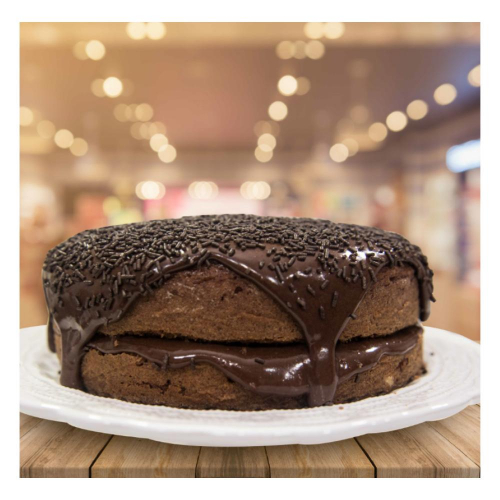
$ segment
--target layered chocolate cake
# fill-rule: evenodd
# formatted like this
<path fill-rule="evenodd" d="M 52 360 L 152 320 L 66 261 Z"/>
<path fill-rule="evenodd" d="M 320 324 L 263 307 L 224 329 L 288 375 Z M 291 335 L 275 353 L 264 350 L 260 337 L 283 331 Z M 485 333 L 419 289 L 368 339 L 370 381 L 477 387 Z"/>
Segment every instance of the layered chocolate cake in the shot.
<path fill-rule="evenodd" d="M 43 284 L 49 313 L 48 334 L 50 347 L 61 359 L 61 385 L 103 396 L 139 403 L 198 409 L 255 410 L 310 407 L 343 403 L 390 392 L 424 373 L 421 322 L 429 317 L 433 275 L 421 250 L 397 234 L 373 228 L 311 219 L 229 215 L 191 217 L 115 226 L 85 231 L 56 246 L 48 254 L 43 267 Z"/>

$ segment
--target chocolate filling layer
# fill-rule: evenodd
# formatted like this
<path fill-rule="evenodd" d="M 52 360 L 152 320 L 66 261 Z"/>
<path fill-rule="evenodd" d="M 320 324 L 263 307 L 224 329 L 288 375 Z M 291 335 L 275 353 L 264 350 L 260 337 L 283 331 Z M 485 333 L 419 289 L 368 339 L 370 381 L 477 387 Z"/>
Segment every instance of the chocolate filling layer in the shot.
<path fill-rule="evenodd" d="M 215 260 L 257 284 L 290 314 L 302 329 L 307 346 L 308 364 L 304 363 L 299 377 L 295 375 L 275 385 L 259 380 L 261 387 L 274 387 L 280 394 L 292 394 L 306 390 L 310 406 L 332 404 L 340 375 L 335 362 L 336 344 L 348 322 L 356 320 L 356 311 L 367 291 L 377 279 L 377 274 L 384 266 L 412 266 L 419 283 L 420 297 L 420 318 L 423 322 L 429 315 L 432 296 L 432 272 L 428 267 L 426 258 L 418 248 L 399 235 L 374 228 L 336 223 L 323 220 L 226 215 L 190 217 L 102 228 L 83 232 L 58 245 L 48 253 L 43 270 L 43 284 L 50 316 L 49 345 L 53 348 L 53 331 L 60 331 L 62 338 L 62 360 L 61 383 L 69 387 L 84 389 L 81 378 L 81 362 L 85 349 L 101 326 L 120 319 L 139 296 L 150 293 L 165 284 L 172 274 L 194 266 L 204 266 Z"/>
<path fill-rule="evenodd" d="M 98 335 L 88 344 L 87 348 L 96 349 L 104 354 L 135 354 L 155 364 L 162 369 L 172 369 L 181 368 L 200 363 L 207 363 L 221 370 L 229 379 L 240 384 L 246 389 L 263 394 L 299 396 L 308 393 L 308 372 L 312 363 L 305 345 L 247 347 L 209 343 L 201 343 L 130 335 L 115 337 Z M 415 347 L 423 330 L 415 325 L 388 336 L 364 339 L 336 345 L 335 364 L 340 384 L 357 374 L 372 369 L 384 355 L 404 355 Z"/>

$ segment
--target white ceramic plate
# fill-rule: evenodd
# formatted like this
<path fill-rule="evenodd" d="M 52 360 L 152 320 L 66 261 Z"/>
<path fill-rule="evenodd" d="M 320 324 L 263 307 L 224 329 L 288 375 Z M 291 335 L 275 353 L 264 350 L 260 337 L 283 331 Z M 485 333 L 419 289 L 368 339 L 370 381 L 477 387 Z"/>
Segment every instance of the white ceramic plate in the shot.
<path fill-rule="evenodd" d="M 150 439 L 174 444 L 204 446 L 249 446 L 326 443 L 366 434 L 396 430 L 426 421 L 443 419 L 459 412 L 469 405 L 479 403 L 479 345 L 459 335 L 435 328 L 425 327 L 424 348 L 428 373 L 409 385 L 390 394 L 338 406 L 293 410 L 272 410 L 256 412 L 244 412 L 213 410 L 187 410 L 129 403 L 95 396 L 61 386 L 58 381 L 59 365 L 56 356 L 47 349 L 46 326 L 39 326 L 21 330 L 21 411 L 32 416 L 63 422 L 92 431 Z"/>

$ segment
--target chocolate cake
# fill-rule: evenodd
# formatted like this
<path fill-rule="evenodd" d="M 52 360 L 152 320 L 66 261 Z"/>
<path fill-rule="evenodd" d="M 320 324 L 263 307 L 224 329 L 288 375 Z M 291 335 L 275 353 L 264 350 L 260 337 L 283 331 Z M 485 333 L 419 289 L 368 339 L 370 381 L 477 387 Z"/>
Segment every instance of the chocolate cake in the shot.
<path fill-rule="evenodd" d="M 139 403 L 198 409 L 255 410 L 310 407 L 348 402 L 383 394 L 405 385 L 424 372 L 421 321 L 428 319 L 432 297 L 432 272 L 422 251 L 398 234 L 374 228 L 313 219 L 225 215 L 162 220 L 102 228 L 80 233 L 50 250 L 43 266 L 43 284 L 49 313 L 48 332 L 49 348 L 58 354 L 61 364 L 61 385 L 103 396 Z"/>

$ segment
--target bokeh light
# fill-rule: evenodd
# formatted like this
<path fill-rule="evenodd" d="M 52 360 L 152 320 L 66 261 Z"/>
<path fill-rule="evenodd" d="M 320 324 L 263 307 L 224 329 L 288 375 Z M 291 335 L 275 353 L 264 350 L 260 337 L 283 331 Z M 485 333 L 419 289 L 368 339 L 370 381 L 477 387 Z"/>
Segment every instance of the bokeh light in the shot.
<path fill-rule="evenodd" d="M 163 22 L 147 22 L 146 25 L 146 36 L 153 40 L 158 40 L 164 37 L 166 33 L 166 28 Z"/>
<path fill-rule="evenodd" d="M 341 22 L 329 22 L 325 23 L 324 30 L 324 36 L 329 39 L 337 39 L 343 36 L 345 29 L 345 24 Z"/>
<path fill-rule="evenodd" d="M 103 43 L 97 40 L 90 40 L 85 46 L 85 52 L 88 58 L 96 61 L 102 59 L 105 55 L 106 51 L 105 47 Z"/>
<path fill-rule="evenodd" d="M 254 150 L 255 157 L 258 161 L 264 163 L 268 162 L 272 159 L 273 155 L 273 151 L 269 149 L 264 150 L 259 146 Z"/>
<path fill-rule="evenodd" d="M 23 126 L 28 126 L 32 124 L 34 120 L 34 115 L 33 111 L 29 108 L 21 105 L 20 110 L 20 125 Z"/>
<path fill-rule="evenodd" d="M 275 101 L 269 106 L 268 111 L 270 118 L 276 121 L 280 121 L 286 118 L 288 111 L 286 104 L 281 101 Z"/>
<path fill-rule="evenodd" d="M 111 98 L 115 98 L 122 94 L 123 88 L 123 82 L 118 78 L 113 76 L 105 79 L 102 85 L 105 95 Z"/>
<path fill-rule="evenodd" d="M 268 133 L 263 133 L 258 139 L 258 146 L 264 151 L 271 151 L 275 148 L 277 143 L 276 139 L 272 134 Z"/>
<path fill-rule="evenodd" d="M 379 122 L 375 122 L 370 126 L 368 130 L 368 134 L 370 138 L 371 139 L 376 142 L 381 142 L 385 140 L 388 134 L 387 128 L 383 123 Z"/>
<path fill-rule="evenodd" d="M 290 96 L 296 93 L 298 87 L 298 83 L 296 78 L 290 75 L 282 76 L 278 82 L 278 89 L 281 94 L 285 96 Z"/>
<path fill-rule="evenodd" d="M 165 186 L 161 183 L 153 180 L 149 180 L 138 183 L 136 187 L 136 193 L 137 197 L 143 200 L 150 200 L 161 199 L 165 194 Z"/>
<path fill-rule="evenodd" d="M 146 103 L 143 103 L 138 105 L 137 106 L 134 113 L 137 120 L 146 122 L 151 120 L 154 114 L 153 107 Z"/>
<path fill-rule="evenodd" d="M 411 102 L 407 107 L 407 116 L 413 120 L 419 120 L 423 118 L 427 115 L 428 111 L 428 106 L 426 102 L 418 99 Z"/>
<path fill-rule="evenodd" d="M 331 159 L 335 162 L 340 163 L 345 161 L 349 156 L 349 150 L 347 146 L 345 144 L 337 143 L 331 147 L 329 152 Z"/>
<path fill-rule="evenodd" d="M 270 196 L 271 192 L 271 187 L 267 182 L 263 181 L 251 182 L 253 181 L 247 181 L 242 184 L 240 188 L 240 192 L 243 198 L 250 200 L 265 200 Z"/>
<path fill-rule="evenodd" d="M 41 120 L 37 125 L 37 132 L 39 136 L 45 139 L 52 139 L 56 131 L 56 127 L 55 126 L 51 121 L 47 120 Z"/>
<path fill-rule="evenodd" d="M 310 58 L 316 60 L 322 58 L 325 52 L 325 47 L 323 43 L 318 40 L 310 40 L 312 41 L 308 42 L 305 48 L 305 54 Z"/>
<path fill-rule="evenodd" d="M 472 69 L 468 74 L 468 80 L 471 86 L 478 87 L 480 86 L 480 65 L 478 65 Z"/>
<path fill-rule="evenodd" d="M 177 154 L 175 147 L 169 144 L 167 145 L 162 145 L 159 150 L 158 152 L 158 156 L 161 161 L 165 163 L 169 163 L 173 162 L 176 158 Z"/>
<path fill-rule="evenodd" d="M 129 22 L 126 27 L 126 31 L 128 36 L 135 40 L 145 39 L 147 30 L 146 25 L 144 22 Z"/>
<path fill-rule="evenodd" d="M 324 32 L 324 23 L 318 22 L 309 22 L 304 25 L 304 32 L 307 37 L 311 39 L 319 39 L 323 36 Z"/>
<path fill-rule="evenodd" d="M 72 154 L 79 157 L 79 156 L 83 156 L 87 153 L 88 149 L 88 144 L 84 139 L 80 138 L 75 138 L 71 144 L 70 146 L 70 150 Z"/>
<path fill-rule="evenodd" d="M 447 105 L 453 102 L 457 95 L 457 90 L 452 84 L 446 83 L 441 85 L 435 90 L 434 94 L 434 98 L 437 104 L 442 105 Z"/>
<path fill-rule="evenodd" d="M 65 129 L 61 129 L 56 132 L 54 136 L 54 141 L 57 146 L 64 149 L 70 148 L 74 140 L 74 136 L 73 135 L 69 130 Z"/>
<path fill-rule="evenodd" d="M 403 112 L 399 111 L 394 111 L 387 116 L 386 120 L 386 124 L 389 129 L 394 132 L 398 132 L 402 130 L 407 126 L 408 120 L 406 116 Z"/>
<path fill-rule="evenodd" d="M 156 152 L 159 152 L 162 147 L 163 146 L 167 146 L 168 144 L 168 138 L 164 135 L 159 133 L 155 133 L 150 139 L 150 145 L 152 149 Z"/>
<path fill-rule="evenodd" d="M 295 55 L 295 45 L 293 42 L 289 41 L 282 41 L 277 45 L 276 49 L 276 53 L 279 58 L 285 60 L 293 58 Z"/>
<path fill-rule="evenodd" d="M 194 199 L 207 200 L 216 198 L 218 194 L 219 190 L 217 184 L 213 182 L 209 181 L 195 181 L 189 185 L 188 190 L 190 197 Z"/>

